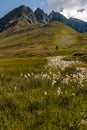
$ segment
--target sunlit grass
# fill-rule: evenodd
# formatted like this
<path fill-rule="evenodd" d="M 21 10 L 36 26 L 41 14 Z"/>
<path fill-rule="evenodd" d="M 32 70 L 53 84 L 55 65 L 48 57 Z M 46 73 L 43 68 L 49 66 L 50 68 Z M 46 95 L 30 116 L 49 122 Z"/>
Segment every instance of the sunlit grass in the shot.
<path fill-rule="evenodd" d="M 17 27 L 11 29 L 6 32 L 1 33 L 0 36 L 0 57 L 24 57 L 39 56 L 37 55 L 41 56 L 58 55 L 73 54 L 73 51 L 79 52 L 78 51 L 84 52 L 82 51 L 87 51 L 86 48 L 87 48 L 86 37 L 87 34 L 81 34 L 72 29 L 66 25 L 62 24 L 64 23 L 57 22 L 53 22 L 47 25 L 41 24 L 35 24 L 37 25 L 32 24 L 28 26 L 21 25 L 17 25 Z M 57 52 L 55 48 L 57 44 L 59 46 L 59 50 Z"/>
<path fill-rule="evenodd" d="M 47 25 L 41 24 L 25 26 L 23 25 L 22 21 L 19 21 L 19 25 L 13 29 L 7 31 L 0 34 L 0 55 L 1 59 L 0 60 L 0 130 L 86 130 L 87 128 L 87 68 L 87 57 L 86 53 L 87 49 L 87 34 L 82 34 L 78 33 L 62 23 L 58 23 L 54 22 Z M 54 47 L 57 45 L 59 46 L 59 51 Z M 48 57 L 53 56 L 55 57 Z"/>
<path fill-rule="evenodd" d="M 9 59 L 1 59 L 0 62 L 0 129 L 3 130 L 49 130 L 53 129 L 58 130 L 58 129 L 69 130 L 85 130 L 87 127 L 87 98 L 86 94 L 87 90 L 87 85 L 86 74 L 84 71 L 84 65 L 82 69 L 82 65 L 78 64 L 77 66 L 72 65 L 65 68 L 65 69 L 53 67 L 46 65 L 48 64 L 47 59 L 43 58 L 19 58 L 11 59 L 13 58 Z"/>

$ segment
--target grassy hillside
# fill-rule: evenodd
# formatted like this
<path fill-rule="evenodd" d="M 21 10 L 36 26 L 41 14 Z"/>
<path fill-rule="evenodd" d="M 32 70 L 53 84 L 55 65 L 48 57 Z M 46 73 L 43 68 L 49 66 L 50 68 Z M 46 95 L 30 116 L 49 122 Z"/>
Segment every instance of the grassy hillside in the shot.
<path fill-rule="evenodd" d="M 87 33 L 81 34 L 73 30 L 67 26 L 61 23 L 54 22 L 47 25 L 41 24 L 33 25 L 24 25 L 23 21 L 20 20 L 15 28 L 12 28 L 7 31 L 0 34 L 0 130 L 87 130 L 87 62 Z M 59 46 L 59 50 L 56 50 L 55 47 L 57 45 Z M 53 57 L 45 57 L 51 55 Z M 61 55 L 59 56 L 53 56 L 54 55 Z"/>
<path fill-rule="evenodd" d="M 13 28 L 12 28 L 7 31 L 0 34 L 0 57 L 23 57 L 41 55 L 57 55 L 57 53 L 60 54 L 72 53 L 74 49 L 74 51 L 78 51 L 80 47 L 80 50 L 86 50 L 87 46 L 86 39 L 87 34 L 82 34 L 78 33 L 69 27 L 65 25 L 62 23 L 54 22 L 47 25 L 42 24 L 38 24 L 34 25 L 35 24 L 28 25 L 24 25 L 23 21 L 20 20 L 18 23 L 18 25 Z M 57 52 L 55 48 L 56 45 L 60 46 L 59 47 L 59 51 Z"/>

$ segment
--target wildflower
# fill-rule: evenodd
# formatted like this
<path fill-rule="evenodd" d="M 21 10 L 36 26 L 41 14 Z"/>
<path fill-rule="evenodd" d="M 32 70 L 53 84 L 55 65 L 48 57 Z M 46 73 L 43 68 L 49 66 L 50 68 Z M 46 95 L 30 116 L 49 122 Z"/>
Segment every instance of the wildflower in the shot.
<path fill-rule="evenodd" d="M 42 76 L 43 78 L 47 78 L 45 77 L 48 75 L 44 74 Z"/>
<path fill-rule="evenodd" d="M 83 116 L 83 118 L 87 117 L 87 111 L 84 110 L 80 112 L 81 116 Z"/>
<path fill-rule="evenodd" d="M 22 77 L 23 75 L 21 72 L 20 76 Z"/>
<path fill-rule="evenodd" d="M 49 62 L 48 61 L 48 66 L 56 68 L 54 67 L 58 67 L 62 69 L 63 70 L 67 67 L 73 64 L 79 63 L 81 62 L 72 61 L 68 61 L 64 60 L 65 56 L 57 56 L 53 57 L 47 58 Z"/>
<path fill-rule="evenodd" d="M 84 124 L 82 125 L 87 124 L 87 120 L 86 122 L 83 118 L 81 121 L 81 124 Z"/>
<path fill-rule="evenodd" d="M 24 77 L 27 78 L 27 75 L 25 73 Z"/>
<path fill-rule="evenodd" d="M 81 84 L 81 87 L 84 88 L 84 84 Z"/>
<path fill-rule="evenodd" d="M 72 96 L 75 96 L 75 93 L 72 93 Z"/>
<path fill-rule="evenodd" d="M 57 96 L 59 96 L 61 93 L 62 95 L 62 92 L 59 86 L 57 92 Z"/>
<path fill-rule="evenodd" d="M 85 112 L 83 110 L 80 114 L 83 116 Z"/>
<path fill-rule="evenodd" d="M 51 75 L 52 73 L 50 70 L 49 74 Z"/>
<path fill-rule="evenodd" d="M 27 76 L 30 77 L 30 74 L 28 72 Z"/>
<path fill-rule="evenodd" d="M 47 95 L 47 92 L 45 90 L 44 95 Z"/>
<path fill-rule="evenodd" d="M 56 80 L 53 80 L 52 82 L 52 86 L 54 86 L 56 82 Z"/>
<path fill-rule="evenodd" d="M 17 89 L 17 87 L 14 87 L 14 91 L 18 90 Z"/>
<path fill-rule="evenodd" d="M 69 78 L 64 78 L 62 82 L 63 83 L 67 84 L 68 86 Z"/>
<path fill-rule="evenodd" d="M 31 75 L 33 76 L 34 74 L 32 71 Z"/>

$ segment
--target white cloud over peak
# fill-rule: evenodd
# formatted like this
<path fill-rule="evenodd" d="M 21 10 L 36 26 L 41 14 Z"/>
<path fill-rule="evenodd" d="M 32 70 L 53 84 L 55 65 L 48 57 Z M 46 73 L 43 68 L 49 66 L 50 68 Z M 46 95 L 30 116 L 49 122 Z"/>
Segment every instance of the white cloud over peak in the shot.
<path fill-rule="evenodd" d="M 82 19 L 82 20 L 87 21 L 87 0 L 47 0 L 48 3 L 51 9 L 51 10 L 60 11 L 62 8 L 63 10 L 61 13 L 68 18 L 71 17 Z M 84 9 L 82 12 L 77 10 L 81 10 L 79 9 Z"/>
<path fill-rule="evenodd" d="M 73 10 L 68 9 L 64 9 L 63 12 L 60 13 L 62 14 L 66 17 L 69 18 L 70 17 L 77 18 L 83 20 L 87 22 L 87 9 L 81 12 L 80 11 L 78 12 L 77 10 L 71 9 Z"/>

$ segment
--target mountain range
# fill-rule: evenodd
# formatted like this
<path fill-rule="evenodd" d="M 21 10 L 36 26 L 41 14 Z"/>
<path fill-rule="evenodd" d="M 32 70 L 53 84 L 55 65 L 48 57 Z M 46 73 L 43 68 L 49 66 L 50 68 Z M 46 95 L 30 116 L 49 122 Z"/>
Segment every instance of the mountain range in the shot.
<path fill-rule="evenodd" d="M 7 14 L 2 18 L 0 20 L 0 32 L 2 32 L 17 25 L 17 23 L 21 22 L 21 24 L 35 24 L 42 23 L 47 24 L 53 21 L 61 22 L 69 26 L 77 31 L 82 33 L 83 32 L 87 32 L 87 22 L 83 21 L 79 19 L 74 18 L 70 18 L 68 19 L 61 14 L 57 12 L 53 11 L 48 15 L 42 10 L 43 9 L 38 8 L 33 12 L 34 11 L 30 8 L 24 5 L 22 5 L 19 7 L 14 9 Z"/>

